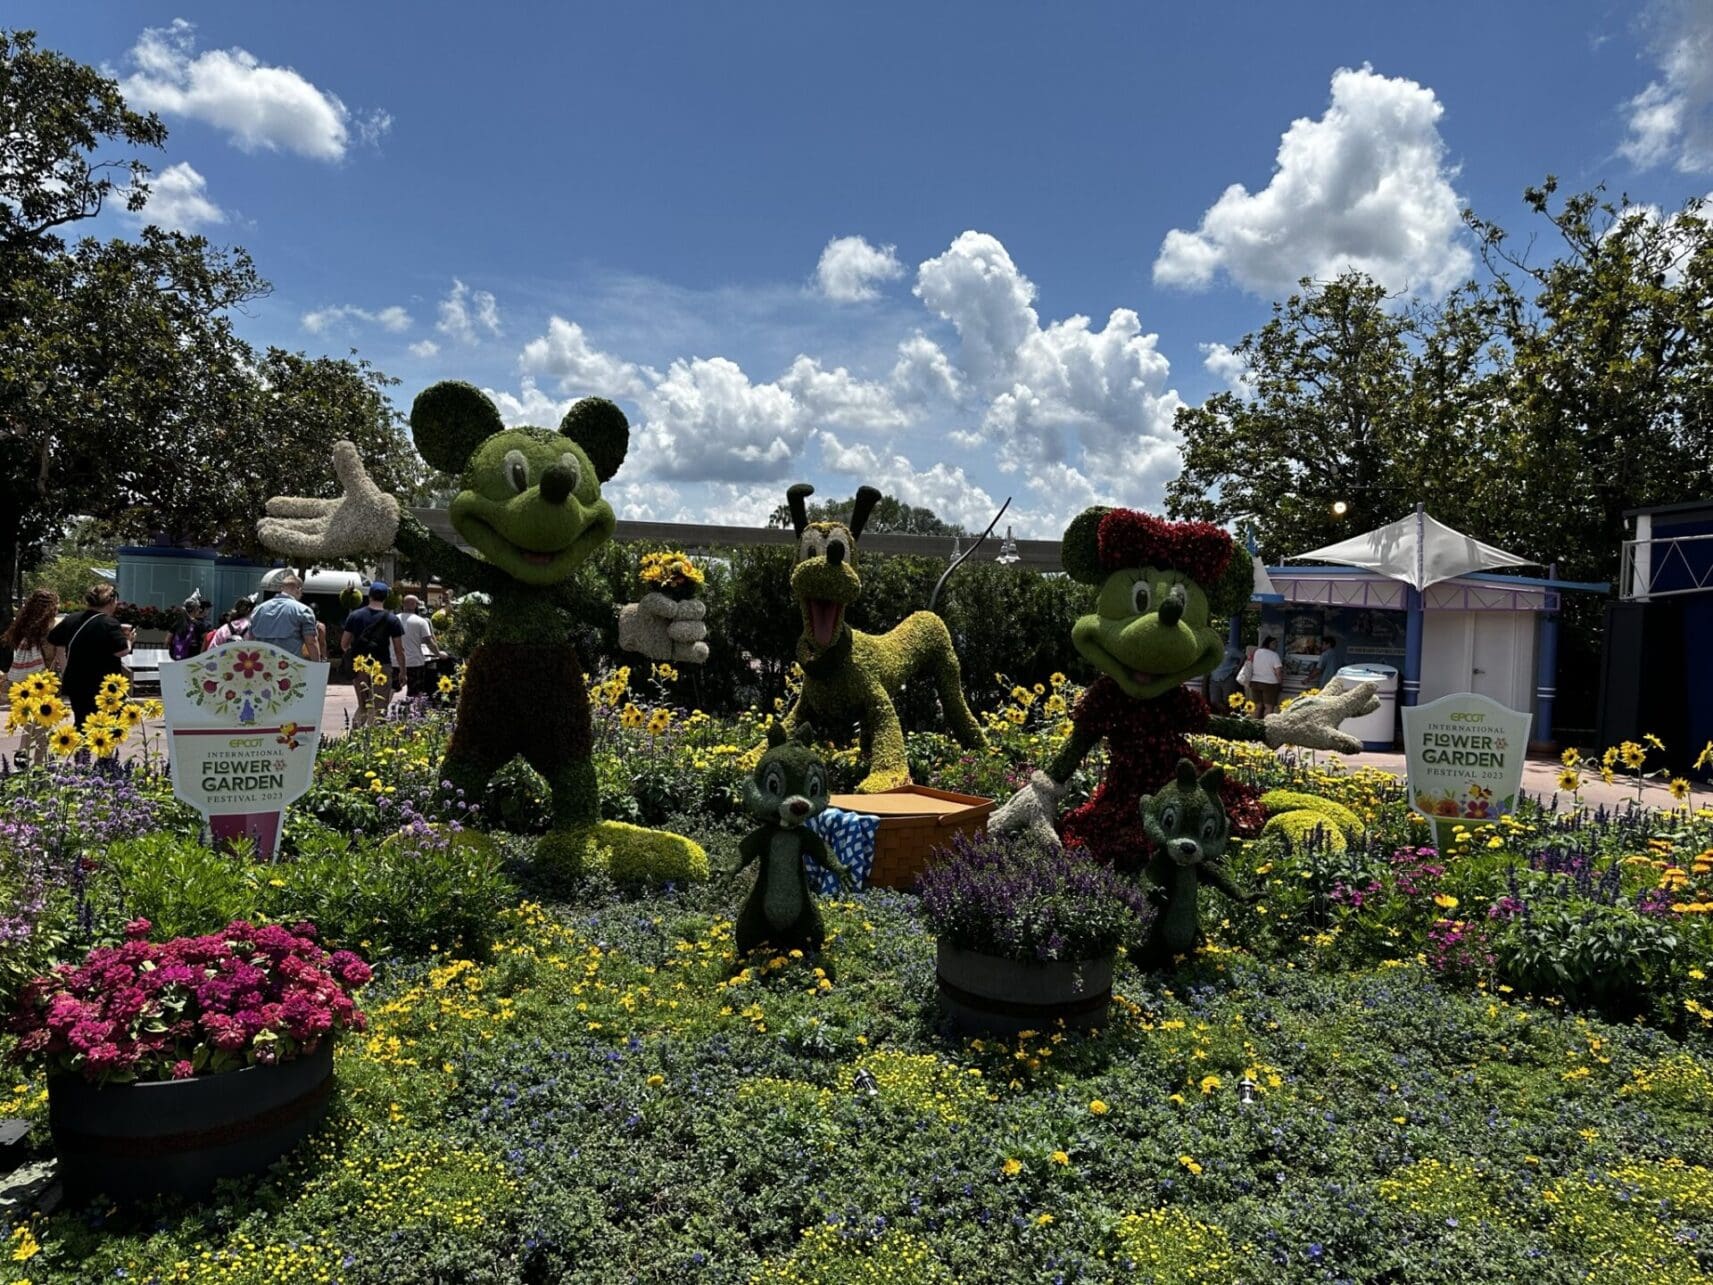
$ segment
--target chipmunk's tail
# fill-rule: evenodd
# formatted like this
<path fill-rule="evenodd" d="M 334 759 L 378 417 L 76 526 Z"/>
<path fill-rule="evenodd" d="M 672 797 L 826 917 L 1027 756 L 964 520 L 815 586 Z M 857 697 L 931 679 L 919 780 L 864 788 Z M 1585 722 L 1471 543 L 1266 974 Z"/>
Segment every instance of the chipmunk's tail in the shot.
<path fill-rule="evenodd" d="M 927 608 L 930 613 L 934 611 L 941 591 L 950 577 L 968 558 L 972 556 L 991 533 L 1004 513 L 1008 508 L 1012 498 L 1008 496 L 982 534 L 972 544 L 969 549 L 960 554 L 943 573 L 931 594 Z"/>

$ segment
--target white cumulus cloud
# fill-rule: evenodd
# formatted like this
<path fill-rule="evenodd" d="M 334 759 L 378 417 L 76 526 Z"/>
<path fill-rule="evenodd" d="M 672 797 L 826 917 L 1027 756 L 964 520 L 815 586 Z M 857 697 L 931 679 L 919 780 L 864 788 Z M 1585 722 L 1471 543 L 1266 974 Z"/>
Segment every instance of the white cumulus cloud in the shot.
<path fill-rule="evenodd" d="M 1431 89 L 1405 78 L 1387 78 L 1368 68 L 1339 70 L 1332 76 L 1330 105 L 1319 119 L 1298 118 L 1282 136 L 1272 179 L 1264 189 L 1253 193 L 1234 182 L 1205 213 L 1194 232 L 1175 228 L 1166 235 L 1152 271 L 1158 284 L 1202 289 L 1222 270 L 1240 287 L 1264 295 L 1286 291 L 1304 276 L 1327 280 L 1346 270 L 1364 271 L 1391 290 L 1440 295 L 1467 277 L 1473 259 L 1461 236 L 1461 201 L 1451 186 L 1455 171 L 1448 166 L 1438 124 L 1444 110 Z"/>
<path fill-rule="evenodd" d="M 1648 12 L 1649 44 L 1659 75 L 1625 105 L 1629 134 L 1619 150 L 1641 169 L 1669 163 L 1682 173 L 1713 173 L 1713 5 L 1704 0 L 1657 0 Z"/>
<path fill-rule="evenodd" d="M 415 356 L 422 359 L 429 359 L 438 355 L 440 350 L 439 346 L 435 341 L 427 339 L 411 343 L 408 350 Z"/>
<path fill-rule="evenodd" d="M 776 383 L 754 383 L 738 364 L 724 357 L 674 360 L 663 379 L 643 399 L 645 421 L 638 433 L 646 447 L 641 453 L 657 476 L 735 482 L 743 478 L 774 479 L 786 475 L 812 429 L 799 401 Z"/>
<path fill-rule="evenodd" d="M 501 327 L 496 297 L 488 291 L 470 289 L 462 280 L 454 278 L 451 293 L 439 303 L 436 330 L 454 341 L 465 344 L 475 344 L 484 333 L 490 337 L 498 337 Z"/>
<path fill-rule="evenodd" d="M 897 451 L 880 451 L 864 443 L 845 444 L 834 434 L 823 432 L 818 435 L 823 464 L 830 471 L 848 476 L 855 484 L 869 484 L 909 505 L 928 508 L 941 518 L 980 532 L 992 518 L 1000 504 L 982 487 L 969 478 L 963 467 L 937 462 L 923 469 Z"/>
<path fill-rule="evenodd" d="M 402 306 L 394 305 L 371 311 L 354 305 L 336 305 L 307 312 L 299 319 L 303 328 L 314 335 L 355 323 L 375 326 L 392 333 L 402 333 L 410 328 L 414 321 Z"/>
<path fill-rule="evenodd" d="M 913 336 L 898 344 L 898 357 L 891 372 L 890 383 L 897 397 L 902 401 L 916 403 L 958 398 L 962 389 L 962 381 L 950 360 L 938 344 L 918 330 Z"/>
<path fill-rule="evenodd" d="M 785 374 L 776 381 L 778 387 L 790 394 L 807 417 L 818 426 L 879 430 L 903 427 L 907 421 L 886 385 L 860 379 L 841 366 L 827 370 L 814 358 L 800 354 Z"/>
<path fill-rule="evenodd" d="M 355 137 L 373 143 L 390 126 L 391 117 L 384 112 L 355 114 L 334 94 L 316 86 L 292 68 L 267 65 L 242 48 L 196 52 L 194 24 L 178 18 L 165 28 L 146 28 L 127 57 L 134 70 L 120 81 L 120 89 L 132 107 L 202 121 L 226 133 L 243 150 L 282 150 L 321 160 L 343 160 Z"/>
<path fill-rule="evenodd" d="M 189 164 L 181 162 L 168 167 L 149 181 L 150 194 L 145 209 L 131 217 L 135 222 L 153 224 L 169 231 L 195 232 L 202 227 L 225 222 L 228 216 L 207 194 L 207 179 Z"/>
<path fill-rule="evenodd" d="M 968 399 L 982 403 L 980 437 L 1003 471 L 1034 477 L 1048 464 L 1063 464 L 1093 475 L 1120 479 L 1131 503 L 1156 504 L 1179 467 L 1179 439 L 1171 423 L 1182 399 L 1166 385 L 1170 365 L 1133 309 L 1115 309 L 1098 331 L 1087 317 L 1076 315 L 1043 326 L 1033 303 L 1037 291 L 994 236 L 970 230 L 957 237 L 945 253 L 920 265 L 915 293 L 956 328 L 961 340 L 959 363 Z"/>
<path fill-rule="evenodd" d="M 879 293 L 876 283 L 899 278 L 905 270 L 892 245 L 876 247 L 860 235 L 832 238 L 824 248 L 817 266 L 817 279 L 820 290 L 829 298 L 844 302 L 855 302 L 877 298 Z"/>
<path fill-rule="evenodd" d="M 519 356 L 519 370 L 527 374 L 556 376 L 562 392 L 611 397 L 638 397 L 660 379 L 659 372 L 612 356 L 591 346 L 581 326 L 556 315 L 551 317 L 545 334 L 526 343 Z"/>

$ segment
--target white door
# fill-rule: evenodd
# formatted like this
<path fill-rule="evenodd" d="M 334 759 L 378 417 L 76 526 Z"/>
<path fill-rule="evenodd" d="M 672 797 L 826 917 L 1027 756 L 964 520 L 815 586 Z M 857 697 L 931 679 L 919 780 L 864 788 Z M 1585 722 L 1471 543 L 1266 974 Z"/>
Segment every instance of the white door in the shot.
<path fill-rule="evenodd" d="M 1515 687 L 1518 642 L 1516 622 L 1530 618 L 1520 613 L 1504 612 L 1471 612 L 1472 638 L 1470 683 L 1469 690 L 1488 697 L 1510 709 L 1519 709 Z"/>
<path fill-rule="evenodd" d="M 1420 703 L 1426 703 L 1447 695 L 1471 690 L 1473 611 L 1428 610 L 1424 614 L 1422 651 Z"/>

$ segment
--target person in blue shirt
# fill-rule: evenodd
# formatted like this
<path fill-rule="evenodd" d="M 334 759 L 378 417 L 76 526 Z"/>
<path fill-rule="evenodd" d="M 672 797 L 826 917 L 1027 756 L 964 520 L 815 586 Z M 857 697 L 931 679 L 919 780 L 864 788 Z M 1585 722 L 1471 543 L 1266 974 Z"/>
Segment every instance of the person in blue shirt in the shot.
<path fill-rule="evenodd" d="M 1337 639 L 1330 635 L 1324 635 L 1321 641 L 1322 645 L 1318 663 L 1318 675 L 1316 686 L 1324 689 L 1340 668 Z"/>
<path fill-rule="evenodd" d="M 317 622 L 313 609 L 301 601 L 303 582 L 295 573 L 288 572 L 280 583 L 280 593 L 253 608 L 250 614 L 250 636 L 252 640 L 269 642 L 291 653 L 313 660 L 323 660 Z"/>

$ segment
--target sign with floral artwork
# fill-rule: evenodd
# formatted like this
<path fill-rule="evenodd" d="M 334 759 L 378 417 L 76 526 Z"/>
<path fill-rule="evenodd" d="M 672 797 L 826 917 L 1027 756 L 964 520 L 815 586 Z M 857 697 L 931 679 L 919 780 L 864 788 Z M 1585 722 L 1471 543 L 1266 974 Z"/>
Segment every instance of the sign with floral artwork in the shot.
<path fill-rule="evenodd" d="M 1411 808 L 1432 820 L 1438 846 L 1445 847 L 1456 824 L 1473 829 L 1513 810 L 1519 794 L 1532 715 L 1514 711 L 1483 695 L 1458 693 L 1402 710 L 1407 768 L 1407 786 Z"/>
<path fill-rule="evenodd" d="M 185 661 L 162 663 L 160 673 L 174 795 L 205 815 L 218 844 L 249 838 L 259 858 L 271 861 L 277 851 L 285 807 L 310 787 L 318 745 L 328 669 L 272 645 L 239 638 Z"/>

